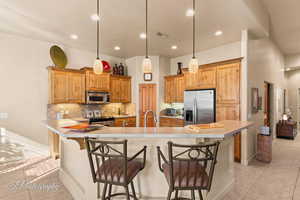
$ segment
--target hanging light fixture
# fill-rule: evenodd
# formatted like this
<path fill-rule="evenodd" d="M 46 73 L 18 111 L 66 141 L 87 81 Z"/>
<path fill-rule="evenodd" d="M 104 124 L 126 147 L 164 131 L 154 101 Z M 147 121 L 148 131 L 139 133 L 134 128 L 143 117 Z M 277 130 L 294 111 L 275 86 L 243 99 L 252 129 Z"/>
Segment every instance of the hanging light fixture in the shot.
<path fill-rule="evenodd" d="M 97 17 L 98 15 L 97 24 L 97 57 L 94 63 L 93 70 L 95 74 L 102 74 L 103 72 L 103 65 L 101 59 L 100 61 L 99 52 L 99 31 L 100 15 L 100 5 L 99 0 L 97 0 Z"/>
<path fill-rule="evenodd" d="M 195 13 L 196 15 L 195 8 L 195 0 L 193 0 L 193 12 L 194 10 L 193 15 L 193 56 L 189 63 L 188 70 L 189 68 L 189 72 L 196 73 L 198 70 L 198 65 L 199 67 L 198 60 L 195 56 Z"/>
<path fill-rule="evenodd" d="M 150 57 L 149 59 L 148 50 L 148 37 L 149 39 L 148 30 L 148 0 L 146 0 L 146 55 L 144 59 L 142 64 L 143 68 L 143 72 L 146 73 L 152 73 L 152 65 Z"/>

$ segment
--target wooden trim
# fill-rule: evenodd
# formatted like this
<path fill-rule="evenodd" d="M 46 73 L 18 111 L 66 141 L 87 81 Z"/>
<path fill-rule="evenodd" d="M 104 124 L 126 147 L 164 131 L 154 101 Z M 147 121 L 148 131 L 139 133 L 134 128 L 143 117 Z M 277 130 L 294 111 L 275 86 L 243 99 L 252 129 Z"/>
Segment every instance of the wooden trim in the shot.
<path fill-rule="evenodd" d="M 166 78 L 172 78 L 181 77 L 185 75 L 183 74 L 179 74 L 181 75 L 170 75 L 163 77 Z"/>
<path fill-rule="evenodd" d="M 84 71 L 75 69 L 63 69 L 51 66 L 47 67 L 47 69 L 51 71 L 51 70 L 55 71 L 70 72 L 79 73 L 84 74 Z"/>
<path fill-rule="evenodd" d="M 234 63 L 241 62 L 243 58 L 244 57 L 239 57 L 241 58 L 238 58 L 227 60 L 215 62 L 202 65 L 199 65 L 199 68 L 211 67 L 221 65 Z M 189 71 L 188 70 L 188 68 L 183 68 L 182 70 L 185 72 Z"/>

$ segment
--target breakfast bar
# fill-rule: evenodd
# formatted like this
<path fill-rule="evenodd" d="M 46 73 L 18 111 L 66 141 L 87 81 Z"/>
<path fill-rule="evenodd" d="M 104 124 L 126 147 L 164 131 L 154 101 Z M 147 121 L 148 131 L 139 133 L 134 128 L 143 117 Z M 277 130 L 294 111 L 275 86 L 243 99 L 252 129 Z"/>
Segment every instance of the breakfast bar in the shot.
<path fill-rule="evenodd" d="M 159 170 L 156 146 L 160 146 L 162 151 L 167 155 L 167 145 L 168 141 L 178 144 L 197 144 L 207 142 L 220 141 L 219 152 L 217 158 L 217 163 L 215 169 L 215 174 L 212 183 L 211 191 L 208 193 L 203 193 L 204 199 L 209 200 L 219 199 L 225 195 L 231 187 L 234 181 L 233 154 L 233 148 L 234 135 L 251 126 L 252 122 L 246 122 L 229 120 L 217 122 L 223 126 L 220 128 L 192 130 L 185 127 L 156 127 L 150 128 L 136 127 L 105 127 L 86 133 L 79 133 L 63 127 L 71 124 L 75 126 L 76 122 L 69 120 L 49 120 L 44 123 L 50 131 L 60 136 L 60 145 L 61 149 L 60 160 L 61 163 L 59 176 L 64 185 L 76 200 L 92 200 L 97 199 L 96 185 L 93 181 L 90 169 L 87 153 L 83 145 L 79 148 L 80 141 L 87 137 L 113 141 L 128 139 L 128 156 L 132 155 L 140 150 L 143 146 L 147 145 L 147 157 L 145 169 L 135 178 L 136 192 L 140 199 L 166 199 L 168 189 L 168 185 L 163 174 Z M 113 191 L 123 191 L 122 187 L 114 187 Z M 179 196 L 189 196 L 189 193 L 181 192 Z"/>

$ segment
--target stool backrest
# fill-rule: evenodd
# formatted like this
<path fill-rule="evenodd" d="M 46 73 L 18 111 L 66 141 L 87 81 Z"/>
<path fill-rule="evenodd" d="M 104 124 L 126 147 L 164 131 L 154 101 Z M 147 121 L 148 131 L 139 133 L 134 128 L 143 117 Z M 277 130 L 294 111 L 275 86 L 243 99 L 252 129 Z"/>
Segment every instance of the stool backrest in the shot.
<path fill-rule="evenodd" d="M 194 187 L 196 183 L 196 176 L 193 177 L 188 175 L 191 171 L 192 167 L 199 164 L 203 170 L 207 173 L 208 177 L 208 182 L 206 188 L 202 188 L 205 189 L 210 190 L 213 177 L 218 152 L 219 142 L 209 143 L 205 143 L 197 145 L 189 145 L 175 144 L 171 142 L 168 142 L 169 166 L 170 164 L 170 185 L 174 188 L 175 179 L 174 172 L 174 162 L 178 162 L 179 169 L 182 166 L 186 168 L 187 173 L 185 181 L 187 183 L 194 182 Z M 184 188 L 184 183 L 182 185 Z M 176 177 L 179 178 L 181 177 Z M 181 181 L 183 180 L 178 180 Z"/>
<path fill-rule="evenodd" d="M 127 140 L 119 141 L 105 141 L 89 138 L 85 138 L 85 140 L 91 171 L 94 183 L 95 182 L 109 182 L 108 180 L 108 176 L 114 177 L 113 176 L 113 164 L 112 159 L 119 159 L 122 164 L 123 162 L 123 170 L 124 180 L 127 180 Z M 104 170 L 105 170 L 104 176 L 99 176 L 100 170 L 100 166 L 104 163 L 107 165 Z"/>

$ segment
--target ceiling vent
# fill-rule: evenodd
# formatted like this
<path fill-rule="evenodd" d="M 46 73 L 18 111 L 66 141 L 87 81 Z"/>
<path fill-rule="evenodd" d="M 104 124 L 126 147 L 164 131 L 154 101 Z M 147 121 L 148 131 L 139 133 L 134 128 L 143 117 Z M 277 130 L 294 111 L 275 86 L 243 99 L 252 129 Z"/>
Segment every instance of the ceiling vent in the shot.
<path fill-rule="evenodd" d="M 169 35 L 161 32 L 157 32 L 156 35 L 161 38 L 163 39 L 167 39 L 169 36 Z"/>

